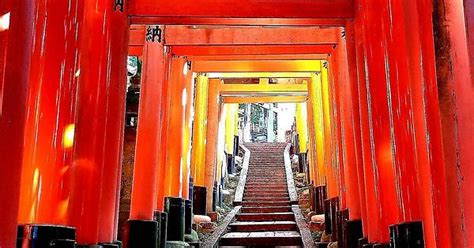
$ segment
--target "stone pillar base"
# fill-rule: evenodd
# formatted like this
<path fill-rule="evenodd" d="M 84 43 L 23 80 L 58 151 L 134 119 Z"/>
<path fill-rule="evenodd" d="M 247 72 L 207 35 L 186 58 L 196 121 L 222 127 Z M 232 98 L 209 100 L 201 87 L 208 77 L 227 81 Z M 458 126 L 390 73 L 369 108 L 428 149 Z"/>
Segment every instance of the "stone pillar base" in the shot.
<path fill-rule="evenodd" d="M 159 229 L 159 225 L 157 221 L 137 220 L 128 220 L 124 228 L 124 237 L 123 244 L 124 248 L 133 248 L 137 247 L 146 248 L 154 248 L 158 247 Z"/>

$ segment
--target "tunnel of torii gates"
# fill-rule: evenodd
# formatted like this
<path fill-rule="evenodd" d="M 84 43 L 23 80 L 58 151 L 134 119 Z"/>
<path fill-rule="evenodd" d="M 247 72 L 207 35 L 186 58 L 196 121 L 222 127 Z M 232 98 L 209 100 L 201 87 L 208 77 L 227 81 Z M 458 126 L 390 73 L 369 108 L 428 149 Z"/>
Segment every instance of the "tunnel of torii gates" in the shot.
<path fill-rule="evenodd" d="M 474 151 L 474 99 L 473 64 L 474 1 L 470 0 L 394 0 L 274 1 L 242 0 L 237 1 L 187 0 L 176 1 L 128 0 L 39 1 L 26 0 L 2 0 L 0 4 L 0 111 L 0 248 L 14 247 L 40 223 L 75 227 L 77 243 L 83 247 L 111 247 L 117 238 L 117 223 L 124 126 L 127 55 L 140 57 L 144 62 L 139 111 L 130 219 L 126 228 L 129 238 L 123 245 L 130 248 L 137 239 L 150 239 L 157 224 L 153 216 L 164 211 L 165 196 L 173 203 L 192 198 L 189 188 L 191 177 L 196 188 L 205 188 L 207 192 L 207 212 L 212 210 L 212 188 L 222 172 L 217 165 L 219 122 L 231 118 L 237 102 L 296 102 L 307 107 L 308 118 L 297 120 L 300 132 L 307 127 L 308 135 L 300 134 L 303 149 L 309 162 L 309 176 L 315 190 L 323 190 L 333 211 L 348 211 L 348 223 L 361 223 L 364 237 L 372 244 L 388 244 L 393 233 L 422 233 L 426 247 L 474 247 Z M 225 78 L 259 78 L 259 84 L 225 84 Z M 232 155 L 232 124 L 227 124 L 225 150 Z M 268 78 L 297 78 L 298 84 L 271 84 Z M 62 238 L 69 239 L 71 229 L 65 229 Z M 61 247 L 69 247 L 64 239 Z"/>

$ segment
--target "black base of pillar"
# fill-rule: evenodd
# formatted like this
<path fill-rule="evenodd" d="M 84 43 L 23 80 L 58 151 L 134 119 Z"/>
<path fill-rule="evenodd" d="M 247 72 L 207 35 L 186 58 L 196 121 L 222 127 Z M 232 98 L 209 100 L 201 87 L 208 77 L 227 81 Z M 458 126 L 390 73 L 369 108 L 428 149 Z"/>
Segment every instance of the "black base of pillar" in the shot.
<path fill-rule="evenodd" d="M 216 209 L 218 201 L 218 187 L 216 182 L 213 187 L 213 188 L 212 209 L 213 212 L 216 212 Z"/>
<path fill-rule="evenodd" d="M 102 248 L 122 248 L 122 242 L 118 241 L 111 243 L 99 243 L 100 246 L 102 246 Z"/>
<path fill-rule="evenodd" d="M 124 229 L 124 233 L 123 248 L 134 248 L 138 247 L 145 248 L 157 248 L 159 243 L 158 244 L 159 230 L 159 224 L 157 221 L 137 220 L 128 220 L 125 225 Z"/>
<path fill-rule="evenodd" d="M 105 248 L 101 245 L 76 245 L 76 248 Z"/>
<path fill-rule="evenodd" d="M 300 153 L 298 158 L 299 163 L 298 172 L 300 173 L 304 173 L 306 171 L 307 155 L 306 153 Z"/>
<path fill-rule="evenodd" d="M 313 184 L 311 184 L 308 186 L 309 192 L 309 197 L 310 209 L 311 211 L 315 211 L 316 207 L 315 194 L 315 188 Z"/>
<path fill-rule="evenodd" d="M 326 199 L 324 202 L 325 209 L 324 213 L 325 221 L 325 233 L 328 234 L 332 234 L 331 217 L 331 201 L 330 199 Z"/>
<path fill-rule="evenodd" d="M 221 184 L 220 186 L 219 184 L 218 191 L 218 206 L 221 207 L 223 206 L 223 193 L 224 187 L 223 189 L 223 184 Z"/>
<path fill-rule="evenodd" d="M 236 173 L 235 166 L 235 156 L 232 154 L 226 154 L 227 164 L 227 173 L 230 174 L 234 174 Z"/>
<path fill-rule="evenodd" d="M 190 176 L 189 179 L 189 186 L 188 191 L 189 189 L 188 195 L 191 201 L 192 199 L 193 201 L 194 191 L 194 181 L 193 177 Z"/>
<path fill-rule="evenodd" d="M 378 243 L 374 244 L 373 243 L 369 244 L 365 244 L 361 247 L 364 248 L 388 248 L 391 247 L 387 244 L 382 244 Z"/>
<path fill-rule="evenodd" d="M 21 225 L 18 227 L 17 240 L 17 247 L 26 248 L 44 247 L 65 248 L 74 248 L 76 243 L 75 240 L 76 236 L 76 232 L 75 228 L 65 226 L 51 225 L 25 224 L 27 225 Z"/>
<path fill-rule="evenodd" d="M 234 157 L 238 155 L 239 151 L 239 137 L 238 135 L 234 135 L 234 140 L 233 153 Z"/>
<path fill-rule="evenodd" d="M 396 248 L 408 247 L 411 248 L 420 248 L 424 247 L 423 226 L 421 221 L 414 221 L 412 222 L 408 222 L 394 225 L 390 226 L 390 237 L 391 247 Z"/>
<path fill-rule="evenodd" d="M 191 234 L 192 232 L 193 210 L 192 200 L 185 200 L 185 234 Z"/>
<path fill-rule="evenodd" d="M 315 248 L 327 248 L 329 244 L 328 242 L 316 242 L 315 244 Z"/>
<path fill-rule="evenodd" d="M 350 221 L 346 221 L 344 231 L 345 229 L 345 235 L 344 233 L 346 247 L 359 247 L 359 240 L 363 237 L 362 222 L 361 220 L 348 220 Z"/>
<path fill-rule="evenodd" d="M 158 222 L 159 232 L 158 240 L 159 246 L 157 247 L 165 247 L 167 238 L 167 213 L 165 212 L 155 211 L 154 214 L 154 220 Z"/>
<path fill-rule="evenodd" d="M 194 214 L 199 215 L 207 215 L 206 206 L 207 191 L 206 187 L 196 186 L 194 186 L 193 201 L 193 208 Z"/>
<path fill-rule="evenodd" d="M 167 241 L 184 241 L 185 223 L 185 202 L 183 198 L 167 197 L 165 199 L 165 211 L 168 215 L 167 237 Z"/>
<path fill-rule="evenodd" d="M 337 231 L 338 229 L 337 235 L 337 239 L 339 247 L 347 247 L 346 240 L 346 236 L 347 232 L 346 227 L 346 223 L 349 219 L 349 210 L 347 209 L 345 209 L 338 212 L 337 213 Z"/>
<path fill-rule="evenodd" d="M 378 244 L 373 244 L 372 248 L 388 248 L 391 246 L 388 244 L 384 244 L 376 243 Z"/>
<path fill-rule="evenodd" d="M 326 186 L 322 185 L 324 186 L 318 186 L 314 188 L 314 192 L 315 210 L 316 214 L 324 214 L 324 201 L 327 197 L 327 195 Z"/>
<path fill-rule="evenodd" d="M 339 199 L 338 197 L 335 197 L 325 200 L 325 230 L 327 234 L 332 234 L 331 238 L 333 242 L 337 241 L 340 226 L 338 226 L 338 221 L 339 203 Z"/>
<path fill-rule="evenodd" d="M 358 241 L 358 246 L 356 247 L 361 248 L 362 248 L 364 244 L 365 245 L 368 244 L 368 239 L 366 238 L 360 238 Z"/>

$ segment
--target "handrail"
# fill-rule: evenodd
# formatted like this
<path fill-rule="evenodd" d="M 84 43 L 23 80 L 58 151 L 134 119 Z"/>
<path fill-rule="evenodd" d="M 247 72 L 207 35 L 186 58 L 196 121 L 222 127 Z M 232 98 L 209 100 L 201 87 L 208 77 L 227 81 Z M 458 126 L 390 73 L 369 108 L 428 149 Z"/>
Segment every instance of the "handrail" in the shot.
<path fill-rule="evenodd" d="M 310 231 L 308 227 L 304 217 L 299 206 L 300 205 L 292 205 L 292 210 L 295 216 L 295 220 L 302 240 L 303 246 L 305 248 L 311 248 L 315 247 L 315 245 Z"/>
<path fill-rule="evenodd" d="M 291 161 L 289 153 L 291 147 L 291 143 L 288 143 L 284 151 L 284 159 L 287 182 L 288 191 L 290 199 L 291 204 L 297 204 L 298 202 L 298 198 L 293 178 L 293 174 L 291 166 Z"/>
<path fill-rule="evenodd" d="M 236 206 L 241 205 L 243 197 L 246 182 L 247 178 L 249 164 L 250 158 L 250 154 L 251 154 L 248 148 L 247 148 L 242 144 L 239 145 L 242 150 L 244 150 L 244 154 L 242 166 L 242 169 L 240 173 L 240 177 L 239 182 L 236 189 L 234 200 L 234 206 Z"/>

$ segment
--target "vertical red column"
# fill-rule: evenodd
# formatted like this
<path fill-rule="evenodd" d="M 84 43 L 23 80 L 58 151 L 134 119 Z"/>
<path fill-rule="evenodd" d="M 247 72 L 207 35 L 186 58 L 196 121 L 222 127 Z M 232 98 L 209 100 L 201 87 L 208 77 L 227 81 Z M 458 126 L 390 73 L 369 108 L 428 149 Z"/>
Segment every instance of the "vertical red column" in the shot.
<path fill-rule="evenodd" d="M 161 124 L 163 84 L 166 73 L 165 57 L 165 53 L 163 44 L 155 40 L 146 42 L 144 49 L 143 71 L 139 107 L 136 150 L 135 155 L 134 173 L 132 193 L 130 219 L 153 220 L 153 212 L 156 206 L 156 195 L 159 166 L 165 166 L 159 163 L 160 145 Z M 148 29 L 159 28 L 150 26 Z"/>
<path fill-rule="evenodd" d="M 369 239 L 378 242 L 388 242 L 389 238 L 389 225 L 397 223 L 399 219 L 399 212 L 395 182 L 395 175 L 393 170 L 394 162 L 392 140 L 393 134 L 390 132 L 393 115 L 391 111 L 390 98 L 387 99 L 389 83 L 386 71 L 388 64 L 386 36 L 384 26 L 380 25 L 380 21 L 390 21 L 381 17 L 385 17 L 388 9 L 386 4 L 376 4 L 372 1 L 360 1 L 358 9 L 363 8 L 362 12 L 359 12 L 357 18 L 362 18 L 362 28 L 366 49 L 364 53 L 365 58 L 363 67 L 366 71 L 365 82 L 367 98 L 368 130 L 369 139 L 368 146 L 363 147 L 371 152 L 369 159 L 369 154 L 364 155 L 367 201 L 368 215 L 372 213 L 379 213 L 380 218 L 374 225 L 381 224 L 380 231 L 373 230 L 373 237 L 369 234 Z M 361 113 L 361 119 L 365 119 L 365 109 Z M 359 88 L 361 98 L 366 94 Z M 363 127 L 363 136 L 365 131 L 367 127 Z M 363 79 L 360 75 L 358 79 Z M 368 160 L 372 163 L 368 165 Z M 379 205 L 381 209 L 376 209 Z"/>
<path fill-rule="evenodd" d="M 0 165 L 0 195 L 6 197 L 7 204 L 0 204 L 0 211 L 3 215 L 0 219 L 0 246 L 5 247 L 16 247 L 17 222 L 23 152 L 24 138 L 24 127 L 26 115 L 27 91 L 29 87 L 28 76 L 33 36 L 34 9 L 32 1 L 14 1 L 8 0 L 0 2 L 0 13 L 2 16 L 9 12 L 8 42 L 3 41 L 3 45 L 7 43 L 7 48 L 1 47 L 7 51 L 4 69 L 4 79 L 0 97 L 0 143 L 0 156 L 2 159 L 2 165 Z"/>
<path fill-rule="evenodd" d="M 103 218 L 101 213 L 108 212 L 116 213 L 117 189 L 117 172 L 120 168 L 120 150 L 121 144 L 115 144 L 122 141 L 123 128 L 114 122 L 120 117 L 124 118 L 123 106 L 126 94 L 122 94 L 125 81 L 119 77 L 124 74 L 123 70 L 126 70 L 126 61 L 123 53 L 128 45 L 127 38 L 120 39 L 120 43 L 113 39 L 120 35 L 127 37 L 127 28 L 121 17 L 114 17 L 114 11 L 120 11 L 120 6 L 114 6 L 114 1 L 85 0 L 83 10 L 79 10 L 78 22 L 80 27 L 79 36 L 79 60 L 76 72 L 78 83 L 75 144 L 74 151 L 74 161 L 71 173 L 72 177 L 71 195 L 69 209 L 70 225 L 77 227 L 77 243 L 88 245 L 100 242 L 110 235 L 106 232 L 100 232 L 100 228 L 110 228 L 110 223 L 115 222 L 115 215 Z M 114 179 L 106 180 L 110 175 Z M 118 42 L 112 46 L 112 42 Z"/>
<path fill-rule="evenodd" d="M 387 42 L 388 57 L 391 59 L 388 62 L 388 70 L 389 78 L 388 93 L 391 118 L 391 125 L 393 129 L 392 140 L 394 155 L 395 172 L 400 204 L 400 221 L 403 222 L 411 221 L 420 219 L 420 213 L 418 189 L 419 182 L 416 169 L 417 161 L 417 157 L 412 154 L 416 154 L 413 124 L 413 113 L 411 97 L 412 93 L 410 87 L 407 58 L 408 56 L 406 42 L 404 34 L 404 17 L 402 2 L 390 2 L 389 7 L 390 14 L 385 12 L 384 19 L 391 21 L 384 22 L 385 27 L 388 31 Z"/>
<path fill-rule="evenodd" d="M 69 179 L 68 173 L 72 162 L 72 145 L 74 133 L 74 107 L 76 87 L 74 77 L 75 54 L 76 50 L 74 16 L 77 6 L 71 7 L 67 2 L 55 4 L 49 1 L 43 2 L 36 1 L 35 4 L 36 22 L 34 30 L 36 42 L 33 47 L 29 75 L 30 87 L 28 93 L 28 112 L 26 121 L 25 138 L 19 218 L 19 223 L 59 224 L 65 225 L 67 221 L 67 214 Z"/>
<path fill-rule="evenodd" d="M 469 44 L 469 24 L 472 19 L 468 17 L 472 10 L 472 1 L 436 1 L 433 5 L 433 22 L 435 35 L 436 68 L 442 128 L 444 156 L 446 171 L 448 200 L 450 215 L 450 223 L 452 235 L 453 247 L 470 247 L 474 245 L 474 212 L 470 209 L 474 208 L 474 202 L 472 198 L 472 190 L 474 186 L 474 170 L 472 164 L 474 154 L 471 150 L 474 144 L 473 134 L 474 126 L 474 86 L 469 56 L 471 44 Z M 467 8 L 468 12 L 464 13 Z"/>
<path fill-rule="evenodd" d="M 183 140 L 182 163 L 183 161 L 182 170 L 182 177 L 183 181 L 182 186 L 182 197 L 187 200 L 192 199 L 192 196 L 189 196 L 189 192 L 191 169 L 191 144 L 192 122 L 192 110 L 194 103 L 194 81 L 191 62 L 186 63 L 187 69 L 185 70 L 186 74 L 184 79 L 185 81 L 186 99 L 184 108 L 185 114 L 185 119 L 183 129 Z"/>
<path fill-rule="evenodd" d="M 353 123 L 352 94 L 350 86 L 351 82 L 349 71 L 355 64 L 349 64 L 348 60 L 346 40 L 346 33 L 344 37 L 340 39 L 338 47 L 336 49 L 335 53 L 338 71 L 339 75 L 336 87 L 336 91 L 338 92 L 339 99 L 341 134 L 343 164 L 346 200 L 347 201 L 346 205 L 349 210 L 349 218 L 352 220 L 360 219 L 361 215 L 358 182 L 357 172 L 357 164 L 356 149 L 354 144 L 355 140 L 353 130 L 354 130 Z"/>
<path fill-rule="evenodd" d="M 100 200 L 99 239 L 99 243 L 109 243 L 117 241 L 118 225 L 118 215 L 120 195 L 120 187 L 124 138 L 125 118 L 127 75 L 127 60 L 129 37 L 129 28 L 126 3 L 122 6 L 114 6 L 114 0 L 108 3 L 114 7 L 114 11 L 109 14 L 110 21 L 109 26 L 108 42 L 110 42 L 108 49 L 108 63 L 109 69 L 108 74 L 110 83 L 108 91 L 107 114 L 106 132 L 105 134 L 106 138 L 104 150 L 104 166 L 101 184 L 102 191 Z"/>
<path fill-rule="evenodd" d="M 184 106 L 185 79 L 183 73 L 183 68 L 185 65 L 185 59 L 181 57 L 172 58 L 169 82 L 170 80 L 170 111 L 168 129 L 168 136 L 173 138 L 168 140 L 166 156 L 166 165 L 164 185 L 165 191 L 165 196 L 177 197 L 181 197 L 182 195 L 181 187 L 183 178 L 182 177 L 182 158 L 183 138 L 182 140 L 185 113 Z"/>
<path fill-rule="evenodd" d="M 359 1 L 356 11 L 355 25 L 356 49 L 357 77 L 359 109 L 361 133 L 362 167 L 364 178 L 366 197 L 367 217 L 367 224 L 363 226 L 367 229 L 368 243 L 375 243 L 383 241 L 382 232 L 381 202 L 378 200 L 380 192 L 377 188 L 377 181 L 375 180 L 376 172 L 373 167 L 372 148 L 371 143 L 369 106 L 368 104 L 369 100 L 367 92 L 368 62 L 367 58 L 368 50 L 368 46 L 366 34 L 367 10 L 368 9 L 366 1 Z"/>
<path fill-rule="evenodd" d="M 347 89 L 350 93 L 349 99 L 347 99 L 351 108 L 351 115 L 352 119 L 350 128 L 352 129 L 350 133 L 354 140 L 355 164 L 355 171 L 357 175 L 358 182 L 357 187 L 358 187 L 360 212 L 363 228 L 363 236 L 367 238 L 367 214 L 366 205 L 365 184 L 365 180 L 363 168 L 362 148 L 361 133 L 361 129 L 359 107 L 358 80 L 358 68 L 355 47 L 355 36 L 354 21 L 352 20 L 346 22 L 346 40 L 347 60 L 349 80 L 349 84 Z"/>
<path fill-rule="evenodd" d="M 323 88 L 323 97 L 324 119 L 324 129 L 326 154 L 325 155 L 326 159 L 325 164 L 326 177 L 327 193 L 328 198 L 336 197 L 338 194 L 337 169 L 335 169 L 335 158 L 334 160 L 335 145 L 333 141 L 333 123 L 334 121 L 332 117 L 332 85 L 331 83 L 332 79 L 329 79 L 328 70 L 328 64 L 326 60 L 323 64 L 322 74 Z"/>
<path fill-rule="evenodd" d="M 409 63 L 411 68 L 417 68 L 421 73 L 409 72 L 415 77 L 412 81 L 413 94 L 412 98 L 414 111 L 415 127 L 417 137 L 416 142 L 418 153 L 418 175 L 425 175 L 420 177 L 420 194 L 422 202 L 423 225 L 425 236 L 425 243 L 427 247 L 452 247 L 451 228 L 449 224 L 448 199 L 446 188 L 446 179 L 440 118 L 440 108 L 438 98 L 438 85 L 436 80 L 435 63 L 435 52 L 433 38 L 433 22 L 431 14 L 433 10 L 432 1 L 426 0 L 417 1 L 416 9 L 405 3 L 405 10 L 409 18 L 405 23 L 414 23 L 405 30 L 408 39 Z M 418 67 L 410 65 L 418 65 Z"/>
<path fill-rule="evenodd" d="M 338 57 L 337 51 L 333 51 L 329 60 L 329 68 L 328 70 L 330 78 L 331 98 L 332 121 L 333 125 L 332 127 L 333 152 L 334 152 L 333 171 L 335 172 L 338 189 L 338 194 L 340 206 L 339 206 L 341 210 L 346 208 L 346 198 L 344 187 L 345 184 L 344 179 L 344 167 L 343 149 L 341 131 L 341 120 L 340 116 L 341 110 L 341 106 L 339 101 L 340 97 L 339 98 L 340 93 L 337 88 L 339 80 L 339 66 L 337 57 Z"/>
<path fill-rule="evenodd" d="M 172 54 L 168 53 L 165 58 L 165 71 L 163 84 L 162 89 L 162 94 L 161 109 L 162 113 L 160 121 L 161 125 L 160 130 L 160 149 L 166 150 L 168 139 L 168 132 L 167 132 L 169 124 L 170 109 L 170 84 L 168 83 L 171 64 L 171 55 Z M 166 160 L 166 152 L 159 152 L 159 166 L 157 174 L 158 177 L 156 187 L 156 210 L 160 211 L 164 211 L 165 184 Z"/>

